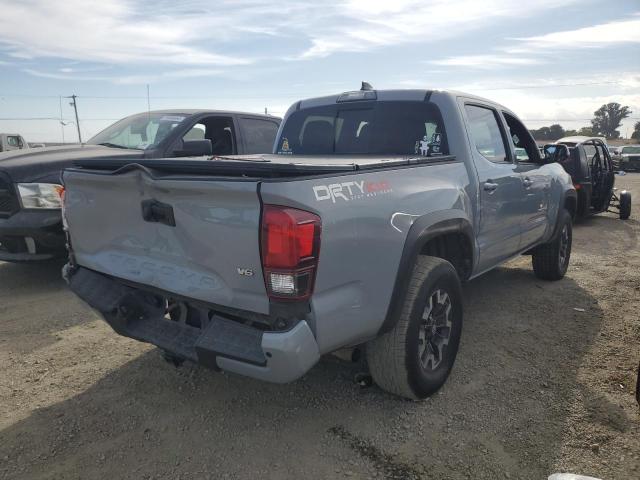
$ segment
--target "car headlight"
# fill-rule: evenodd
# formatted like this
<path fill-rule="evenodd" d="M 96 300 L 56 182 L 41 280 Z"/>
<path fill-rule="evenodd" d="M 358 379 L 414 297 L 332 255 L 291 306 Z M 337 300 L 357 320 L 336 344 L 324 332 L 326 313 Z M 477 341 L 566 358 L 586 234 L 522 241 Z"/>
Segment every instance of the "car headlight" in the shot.
<path fill-rule="evenodd" d="M 28 209 L 54 209 L 61 208 L 61 198 L 60 194 L 64 190 L 62 186 L 58 184 L 40 183 L 19 183 L 17 186 L 23 208 Z"/>

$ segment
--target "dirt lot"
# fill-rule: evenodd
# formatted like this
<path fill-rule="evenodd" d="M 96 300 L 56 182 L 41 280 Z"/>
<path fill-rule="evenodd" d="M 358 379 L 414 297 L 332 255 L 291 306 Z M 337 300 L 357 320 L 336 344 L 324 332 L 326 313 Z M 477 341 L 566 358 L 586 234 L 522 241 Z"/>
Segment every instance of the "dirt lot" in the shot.
<path fill-rule="evenodd" d="M 575 227 L 572 262 L 567 278 L 557 283 L 544 283 L 533 276 L 527 256 L 466 285 L 466 316 L 460 352 L 452 376 L 440 393 L 420 404 L 399 400 L 375 388 L 361 388 L 351 380 L 361 367 L 328 357 L 294 385 L 278 386 L 188 366 L 176 369 L 163 361 L 156 349 L 118 336 L 67 290 L 59 277 L 60 264 L 36 265 L 0 264 L 0 474 L 0 478 L 185 478 L 462 478 L 509 478 L 542 479 L 556 471 L 570 471 L 610 479 L 640 478 L 640 415 L 633 393 L 640 354 L 640 173 L 618 178 L 618 185 L 632 189 L 637 204 L 631 220 L 624 222 L 607 213 Z"/>

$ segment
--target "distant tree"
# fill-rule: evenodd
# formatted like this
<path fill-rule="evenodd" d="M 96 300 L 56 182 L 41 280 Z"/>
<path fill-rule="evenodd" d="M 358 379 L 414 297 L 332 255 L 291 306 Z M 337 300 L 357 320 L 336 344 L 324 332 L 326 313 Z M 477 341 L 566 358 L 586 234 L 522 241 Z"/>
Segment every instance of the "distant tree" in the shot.
<path fill-rule="evenodd" d="M 599 109 L 594 112 L 594 117 L 591 121 L 592 125 L 592 131 L 594 135 L 606 137 L 608 139 L 616 139 L 621 135 L 617 130 L 621 125 L 623 120 L 629 116 L 631 112 L 628 106 L 622 106 L 618 103 L 612 102 L 607 104 L 602 105 Z"/>
<path fill-rule="evenodd" d="M 591 137 L 594 136 L 594 132 L 592 127 L 583 127 L 578 130 L 577 134 L 583 136 L 587 136 Z"/>
<path fill-rule="evenodd" d="M 549 130 L 550 140 L 557 140 L 567 135 L 564 129 L 561 125 L 557 124 L 554 124 L 549 127 Z"/>
<path fill-rule="evenodd" d="M 637 121 L 634 126 L 634 130 L 631 136 L 631 138 L 636 140 L 640 140 L 640 121 Z"/>
<path fill-rule="evenodd" d="M 557 140 L 565 136 L 565 131 L 562 126 L 558 124 L 555 124 L 550 126 L 544 126 L 538 129 L 530 130 L 530 131 L 535 140 Z"/>
<path fill-rule="evenodd" d="M 576 130 L 566 130 L 565 132 L 565 136 L 574 136 L 578 135 L 578 131 Z"/>

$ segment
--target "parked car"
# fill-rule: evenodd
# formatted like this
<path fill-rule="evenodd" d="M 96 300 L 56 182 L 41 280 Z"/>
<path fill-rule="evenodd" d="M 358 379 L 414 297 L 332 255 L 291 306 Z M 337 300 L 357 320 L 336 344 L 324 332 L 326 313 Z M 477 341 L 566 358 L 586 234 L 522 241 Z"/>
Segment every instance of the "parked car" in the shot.
<path fill-rule="evenodd" d="M 616 170 L 631 171 L 640 171 L 640 145 L 626 145 L 624 146 L 616 147 L 612 156 L 613 163 Z"/>
<path fill-rule="evenodd" d="M 433 394 L 446 380 L 456 357 L 462 328 L 463 306 L 461 282 L 478 276 L 517 255 L 531 254 L 534 273 L 544 280 L 561 280 L 569 264 L 576 193 L 569 176 L 558 164 L 544 161 L 527 129 L 509 109 L 485 99 L 446 91 L 405 90 L 376 91 L 363 86 L 364 90 L 295 102 L 280 128 L 274 154 L 223 157 L 219 161 L 121 158 L 95 162 L 82 161 L 64 171 L 64 213 L 71 251 L 64 275 L 74 293 L 99 312 L 119 334 L 157 345 L 176 363 L 186 360 L 272 382 L 291 382 L 306 373 L 324 353 L 364 344 L 373 379 L 385 390 L 415 400 Z M 516 160 L 516 148 L 525 149 L 528 160 Z"/>
<path fill-rule="evenodd" d="M 38 261 L 66 255 L 65 241 L 60 214 L 60 173 L 78 159 L 91 160 L 126 157 L 130 161 L 153 158 L 261 153 L 271 151 L 280 121 L 278 117 L 235 112 L 208 110 L 167 110 L 141 113 L 124 118 L 99 133 L 84 144 L 40 148 L 31 150 L 0 153 L 0 261 Z"/>
<path fill-rule="evenodd" d="M 628 219 L 631 211 L 631 192 L 623 191 L 618 195 L 614 189 L 615 173 L 611 157 L 605 143 L 598 137 L 567 137 L 559 140 L 554 144 L 545 145 L 545 153 L 548 160 L 560 163 L 571 176 L 574 185 L 578 193 L 578 200 L 577 217 L 582 219 L 590 215 L 607 211 L 614 208 L 622 219 Z"/>
<path fill-rule="evenodd" d="M 16 150 L 28 149 L 29 145 L 20 134 L 14 134 L 0 133 L 0 152 L 6 152 Z"/>

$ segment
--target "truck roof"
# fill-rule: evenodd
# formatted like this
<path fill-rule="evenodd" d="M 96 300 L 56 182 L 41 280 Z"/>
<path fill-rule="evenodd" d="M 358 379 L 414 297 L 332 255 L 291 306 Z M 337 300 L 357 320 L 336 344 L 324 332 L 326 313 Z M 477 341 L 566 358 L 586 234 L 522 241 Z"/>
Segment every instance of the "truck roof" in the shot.
<path fill-rule="evenodd" d="M 247 115 L 270 118 L 280 118 L 269 114 L 248 112 L 229 110 L 207 109 L 163 109 L 161 110 L 151 110 L 148 112 L 141 112 L 129 115 L 122 118 L 126 118 L 131 116 L 149 114 L 147 113 L 156 114 L 182 114 L 186 115 L 205 114 L 218 114 Z"/>
<path fill-rule="evenodd" d="M 579 144 L 587 142 L 593 140 L 597 140 L 602 142 L 606 145 L 606 140 L 604 137 L 576 136 L 571 136 L 567 137 L 564 137 L 556 141 L 555 143 L 572 143 Z"/>
<path fill-rule="evenodd" d="M 489 104 L 506 111 L 512 113 L 510 109 L 496 102 L 486 98 L 464 92 L 454 90 L 438 89 L 387 89 L 377 90 L 371 90 L 376 93 L 376 100 L 381 101 L 425 101 L 434 93 L 445 96 L 449 96 L 453 98 L 463 97 L 469 99 L 478 101 L 480 103 Z M 323 105 L 336 103 L 343 94 L 356 92 L 355 91 L 305 99 L 294 104 L 296 108 L 306 108 Z"/>

